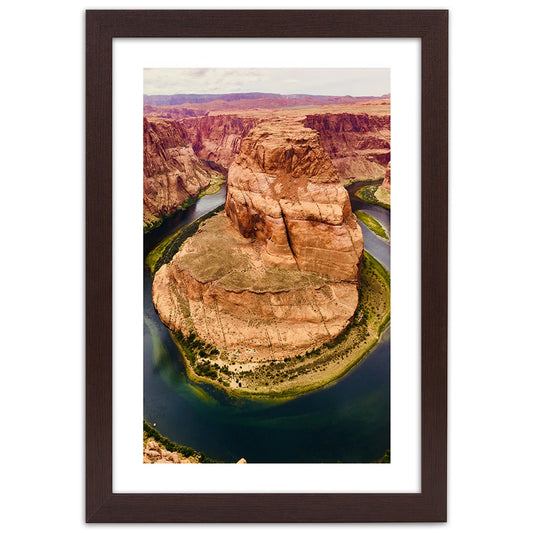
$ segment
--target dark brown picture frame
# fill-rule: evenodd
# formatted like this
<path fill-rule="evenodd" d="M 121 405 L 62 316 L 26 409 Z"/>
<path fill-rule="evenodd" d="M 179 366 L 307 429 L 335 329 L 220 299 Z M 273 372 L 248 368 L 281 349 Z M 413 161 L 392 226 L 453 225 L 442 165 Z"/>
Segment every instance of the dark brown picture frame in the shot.
<path fill-rule="evenodd" d="M 448 12 L 444 10 L 268 10 L 194 10 L 190 11 L 96 10 L 86 12 L 86 522 L 225 522 L 236 523 L 271 522 L 329 523 L 340 522 L 446 522 L 447 480 L 447 303 L 448 47 Z M 181 37 L 333 38 L 419 38 L 421 42 L 421 155 L 421 210 L 422 244 L 421 271 L 421 493 L 324 493 L 166 494 L 112 493 L 112 91 L 112 38 L 177 38 Z"/>

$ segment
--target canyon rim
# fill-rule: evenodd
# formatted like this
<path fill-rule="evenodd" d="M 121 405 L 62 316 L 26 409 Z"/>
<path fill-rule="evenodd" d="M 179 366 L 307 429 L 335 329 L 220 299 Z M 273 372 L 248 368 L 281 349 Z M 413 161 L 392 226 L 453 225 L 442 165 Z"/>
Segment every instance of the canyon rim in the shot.
<path fill-rule="evenodd" d="M 391 178 L 390 100 L 387 69 L 363 69 L 377 81 L 374 94 L 358 94 L 356 81 L 325 96 L 309 91 L 287 94 L 283 80 L 301 77 L 310 83 L 305 69 L 263 69 L 250 77 L 249 69 L 233 69 L 232 76 L 217 69 L 163 69 L 168 94 L 144 94 L 143 141 L 143 222 L 145 237 L 145 268 L 150 281 L 145 283 L 145 359 L 153 360 L 152 371 L 161 371 L 156 328 L 162 328 L 173 343 L 164 348 L 174 372 L 182 380 L 161 398 L 161 413 L 183 386 L 196 387 L 197 401 L 221 403 L 238 412 L 240 402 L 277 402 L 285 405 L 318 389 L 333 388 L 379 347 L 390 322 L 390 266 L 377 258 L 390 253 L 390 202 Z M 373 456 L 376 461 L 390 455 L 389 428 L 384 427 Z M 178 427 L 164 433 L 173 440 L 208 451 L 199 439 L 185 443 Z M 244 90 L 220 92 L 224 78 L 241 79 Z M 378 426 L 388 426 L 389 408 L 382 401 L 382 415 L 374 413 Z M 214 84 L 216 91 L 184 92 L 188 81 L 200 88 Z M 145 73 L 145 86 L 153 87 L 156 68 Z M 239 456 L 254 459 L 254 450 L 239 450 Z M 145 406 L 153 401 L 145 380 Z M 145 408 L 145 420 L 155 424 L 153 412 Z M 379 388 L 389 389 L 387 372 Z M 255 90 L 258 78 L 266 90 Z M 164 428 L 170 424 L 158 419 L 157 424 Z M 187 424 L 187 412 L 178 425 Z M 341 406 L 331 405 L 332 414 Z M 224 440 L 224 430 L 216 437 Z"/>

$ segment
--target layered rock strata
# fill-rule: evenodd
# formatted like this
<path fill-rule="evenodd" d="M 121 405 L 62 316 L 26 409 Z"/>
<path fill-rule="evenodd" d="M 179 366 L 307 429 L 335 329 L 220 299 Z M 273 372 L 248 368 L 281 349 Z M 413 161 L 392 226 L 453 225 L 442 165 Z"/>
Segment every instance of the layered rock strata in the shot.
<path fill-rule="evenodd" d="M 194 455 L 187 457 L 181 453 L 175 451 L 171 452 L 165 449 L 165 447 L 158 442 L 152 439 L 150 439 L 143 444 L 143 464 L 166 464 L 170 463 L 179 464 L 189 464 L 191 463 L 196 464 L 200 463 L 199 456 Z"/>
<path fill-rule="evenodd" d="M 151 121 L 144 118 L 143 124 L 144 144 L 143 179 L 143 215 L 145 230 L 156 224 L 163 217 L 179 209 L 186 200 L 196 197 L 204 189 L 208 187 L 212 179 L 217 173 L 199 159 L 186 139 L 186 133 L 178 121 L 159 119 Z"/>
<path fill-rule="evenodd" d="M 305 125 L 318 131 L 321 137 L 321 142 L 343 180 L 356 180 L 383 179 L 390 159 L 390 115 L 384 115 L 352 114 L 348 113 L 334 114 L 333 113 L 308 115 L 304 121 Z"/>
<path fill-rule="evenodd" d="M 252 118 L 243 118 L 233 115 L 219 115 L 183 120 L 181 123 L 188 140 L 196 154 L 202 159 L 215 162 L 228 169 L 240 150 L 242 140 L 260 120 Z"/>
<path fill-rule="evenodd" d="M 348 193 L 340 183 L 337 171 L 321 145 L 318 133 L 297 123 L 279 121 L 272 123 L 262 123 L 244 140 L 241 152 L 231 167 L 228 176 L 228 190 L 226 202 L 226 214 L 242 235 L 254 238 L 264 243 L 262 257 L 265 265 L 292 270 L 299 270 L 324 274 L 336 279 L 358 280 L 359 264 L 363 246 L 361 231 L 352 212 Z"/>
<path fill-rule="evenodd" d="M 308 115 L 302 114 L 297 118 L 306 126 L 319 132 L 322 145 L 337 170 L 342 181 L 359 180 L 382 180 L 385 176 L 387 165 L 390 160 L 390 115 L 373 115 L 365 113 L 321 113 Z M 180 124 L 186 136 L 187 142 L 192 146 L 195 153 L 201 159 L 214 161 L 223 167 L 228 169 L 241 148 L 242 139 L 247 136 L 251 129 L 266 119 L 260 115 L 254 116 L 241 116 L 226 114 L 183 119 Z"/>
<path fill-rule="evenodd" d="M 205 343 L 217 347 L 232 360 L 241 362 L 277 360 L 303 353 L 335 338 L 347 327 L 358 305 L 358 288 L 363 248 L 362 233 L 352 212 L 347 192 L 340 183 L 337 172 L 321 146 L 317 132 L 292 122 L 261 123 L 243 140 L 241 150 L 229 170 L 226 210 L 205 222 L 194 236 L 188 239 L 169 264 L 165 265 L 156 273 L 153 284 L 153 302 L 164 324 L 188 337 L 192 332 Z"/>

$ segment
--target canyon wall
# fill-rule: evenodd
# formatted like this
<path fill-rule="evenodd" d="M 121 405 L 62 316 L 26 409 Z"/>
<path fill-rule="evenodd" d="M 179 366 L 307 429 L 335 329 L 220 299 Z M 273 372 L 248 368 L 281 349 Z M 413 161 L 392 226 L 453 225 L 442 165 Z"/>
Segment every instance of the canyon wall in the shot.
<path fill-rule="evenodd" d="M 319 132 L 322 145 L 337 170 L 342 181 L 359 180 L 379 180 L 385 177 L 387 164 L 390 160 L 390 115 L 374 115 L 360 113 L 320 113 L 296 115 L 292 120 L 299 120 L 306 126 Z M 241 115 L 225 114 L 183 119 L 180 123 L 185 133 L 187 140 L 192 146 L 195 153 L 202 159 L 213 161 L 228 169 L 241 147 L 242 139 L 260 122 L 271 122 L 272 118 L 260 113 L 254 114 L 249 113 Z"/>
<path fill-rule="evenodd" d="M 307 115 L 304 124 L 320 133 L 322 145 L 330 157 L 341 178 L 345 180 L 361 179 L 359 180 L 384 179 L 387 164 L 390 160 L 390 115 L 376 115 L 343 113 L 339 114 L 319 114 Z"/>
<path fill-rule="evenodd" d="M 211 179 L 216 173 L 197 156 L 187 140 L 186 132 L 179 122 L 160 118 L 149 120 L 144 117 L 143 124 L 144 149 L 143 160 L 143 217 L 145 230 L 157 225 L 163 217 L 179 209 L 186 200 L 196 197 L 201 191 L 209 186 Z"/>
<path fill-rule="evenodd" d="M 231 163 L 240 150 L 242 140 L 259 121 L 258 119 L 249 117 L 241 117 L 234 115 L 218 115 L 182 120 L 181 125 L 188 141 L 197 155 L 204 160 L 214 161 L 226 169 L 230 167 Z"/>

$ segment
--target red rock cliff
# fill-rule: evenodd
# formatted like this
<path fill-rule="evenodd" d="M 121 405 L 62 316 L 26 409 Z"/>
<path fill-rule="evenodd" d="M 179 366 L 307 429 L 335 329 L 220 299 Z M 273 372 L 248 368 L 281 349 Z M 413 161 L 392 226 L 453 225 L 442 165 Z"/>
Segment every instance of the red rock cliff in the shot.
<path fill-rule="evenodd" d="M 390 115 L 371 115 L 364 113 L 355 114 L 349 113 L 318 113 L 307 115 L 300 115 L 294 120 L 301 120 L 305 126 L 320 132 L 322 146 L 338 172 L 341 180 L 384 179 L 386 167 L 390 159 Z M 202 159 L 215 161 L 227 170 L 240 150 L 242 140 L 253 128 L 266 118 L 259 116 L 222 115 L 182 119 L 181 123 L 188 142 L 192 145 L 194 152 Z"/>
<path fill-rule="evenodd" d="M 188 140 L 196 154 L 202 159 L 214 161 L 227 169 L 240 150 L 242 139 L 259 121 L 253 118 L 243 118 L 233 115 L 220 115 L 218 116 L 207 116 L 183 120 L 181 123 Z"/>
<path fill-rule="evenodd" d="M 242 148 L 229 170 L 226 204 L 226 214 L 243 236 L 254 238 L 264 243 L 263 258 L 266 265 L 324 274 L 336 279 L 358 280 L 363 243 L 362 233 L 352 212 L 348 194 L 340 182 L 338 173 L 321 145 L 318 133 L 295 122 L 279 120 L 272 123 L 261 123 L 242 141 Z"/>
<path fill-rule="evenodd" d="M 143 183 L 143 214 L 145 229 L 157 224 L 162 217 L 177 210 L 186 199 L 198 196 L 202 189 L 208 187 L 214 172 L 205 164 L 201 161 L 187 142 L 185 131 L 179 122 L 173 120 L 157 119 L 151 121 L 144 118 L 143 124 L 144 144 Z"/>
<path fill-rule="evenodd" d="M 304 121 L 305 125 L 319 132 L 324 149 L 328 154 L 343 180 L 358 179 L 383 179 L 390 159 L 390 115 L 384 115 L 352 114 L 348 113 L 334 114 L 320 114 L 308 115 Z"/>

